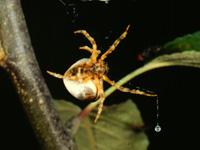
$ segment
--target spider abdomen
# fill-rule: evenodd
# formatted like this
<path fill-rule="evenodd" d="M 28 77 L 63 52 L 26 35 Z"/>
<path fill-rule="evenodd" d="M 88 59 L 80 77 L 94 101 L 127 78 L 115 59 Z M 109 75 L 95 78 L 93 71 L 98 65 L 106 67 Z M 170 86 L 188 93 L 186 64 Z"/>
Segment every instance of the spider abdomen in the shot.
<path fill-rule="evenodd" d="M 80 100 L 89 100 L 94 99 L 98 97 L 98 92 L 97 87 L 94 81 L 95 76 L 94 75 L 91 71 L 91 67 L 87 66 L 87 62 L 90 60 L 87 58 L 83 58 L 74 63 L 65 73 L 64 76 L 63 81 L 66 88 L 69 92 L 71 95 Z"/>
<path fill-rule="evenodd" d="M 66 78 L 64 78 L 63 81 L 66 88 L 69 92 L 72 95 L 76 98 L 80 100 L 88 100 L 95 99 L 97 96 L 97 90 L 96 86 L 93 81 L 94 80 L 89 80 L 85 82 L 76 81 L 74 80 L 70 80 Z"/>

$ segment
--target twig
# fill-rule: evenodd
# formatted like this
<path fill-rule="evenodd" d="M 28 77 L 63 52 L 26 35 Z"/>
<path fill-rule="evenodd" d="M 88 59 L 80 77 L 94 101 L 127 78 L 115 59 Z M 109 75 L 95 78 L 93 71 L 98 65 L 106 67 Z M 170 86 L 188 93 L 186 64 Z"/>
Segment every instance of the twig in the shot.
<path fill-rule="evenodd" d="M 33 51 L 30 40 L 28 32 L 20 4 L 20 0 L 0 0 L 0 65 L 8 71 L 15 86 L 25 110 L 29 118 L 33 128 L 38 138 L 44 149 L 53 150 L 69 150 L 73 149 L 73 141 L 70 134 L 68 130 L 65 130 L 55 110 L 54 110 L 51 102 L 52 98 L 42 76 Z"/>

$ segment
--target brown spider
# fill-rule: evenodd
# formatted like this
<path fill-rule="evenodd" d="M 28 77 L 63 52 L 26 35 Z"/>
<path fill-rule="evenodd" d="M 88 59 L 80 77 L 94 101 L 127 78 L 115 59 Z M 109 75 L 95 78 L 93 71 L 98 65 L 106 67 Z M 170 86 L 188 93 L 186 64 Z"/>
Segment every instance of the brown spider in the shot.
<path fill-rule="evenodd" d="M 107 77 L 108 68 L 107 64 L 104 61 L 108 55 L 113 52 L 120 42 L 122 40 L 126 37 L 130 25 L 128 25 L 126 29 L 121 35 L 118 39 L 116 39 L 109 49 L 98 58 L 99 54 L 100 54 L 100 50 L 97 49 L 97 45 L 94 39 L 84 30 L 80 30 L 73 32 L 76 34 L 82 34 L 88 39 L 92 46 L 92 48 L 87 46 L 83 46 L 78 49 L 83 50 L 85 50 L 91 53 L 91 54 L 90 58 L 84 58 L 78 61 L 69 68 L 63 75 L 48 71 L 47 72 L 51 75 L 57 78 L 63 79 L 65 86 L 70 93 L 75 97 L 80 100 L 100 99 L 100 103 L 98 107 L 98 111 L 95 119 L 94 122 L 96 122 L 99 118 L 102 111 L 104 100 L 105 102 L 105 97 L 103 85 L 103 80 L 110 84 L 110 85 L 114 86 L 119 90 L 123 92 L 129 92 L 129 93 L 142 95 L 149 96 L 156 96 L 156 94 L 148 93 L 135 89 L 129 89 L 125 87 L 120 86 L 110 79 Z"/>

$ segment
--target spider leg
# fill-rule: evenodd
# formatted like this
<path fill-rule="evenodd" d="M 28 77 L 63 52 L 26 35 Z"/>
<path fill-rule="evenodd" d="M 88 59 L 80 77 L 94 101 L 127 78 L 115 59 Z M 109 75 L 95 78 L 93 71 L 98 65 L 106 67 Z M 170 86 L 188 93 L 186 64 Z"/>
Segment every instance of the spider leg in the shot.
<path fill-rule="evenodd" d="M 121 41 L 122 40 L 125 38 L 128 32 L 128 30 L 130 26 L 131 25 L 128 25 L 125 31 L 121 34 L 119 38 L 114 41 L 114 42 L 110 47 L 100 58 L 100 60 L 105 60 L 103 59 L 107 58 L 108 55 L 113 52 L 118 45 Z"/>
<path fill-rule="evenodd" d="M 93 49 L 89 48 L 91 47 L 86 46 L 82 46 L 78 48 L 81 50 L 85 50 L 91 53 L 93 52 Z M 97 53 L 100 54 L 102 52 L 99 50 L 97 50 Z"/>
<path fill-rule="evenodd" d="M 96 123 L 100 117 L 101 114 L 103 109 L 103 105 L 105 100 L 105 94 L 103 93 L 100 97 L 99 101 L 100 101 L 98 108 L 98 110 L 95 118 L 94 123 Z"/>
<path fill-rule="evenodd" d="M 92 53 L 93 50 L 91 48 L 87 46 L 82 46 L 78 48 L 81 50 L 85 50 L 91 53 Z"/>
<path fill-rule="evenodd" d="M 64 76 L 60 74 L 49 71 L 47 71 L 48 75 L 49 73 L 50 75 L 60 79 L 63 79 Z"/>
<path fill-rule="evenodd" d="M 98 56 L 99 53 L 97 49 L 97 45 L 93 37 L 90 36 L 89 33 L 88 34 L 86 30 L 78 30 L 73 33 L 78 34 L 76 33 L 82 34 L 88 39 L 92 46 L 92 49 L 87 46 L 80 47 L 80 49 L 83 49 L 88 51 L 92 53 L 91 57 L 89 58 L 93 61 L 91 62 L 96 62 L 96 60 Z"/>
<path fill-rule="evenodd" d="M 103 109 L 103 105 L 105 100 L 105 94 L 103 88 L 103 80 L 98 80 L 100 79 L 96 76 L 94 80 L 93 80 L 95 83 L 97 90 L 97 97 L 99 97 L 98 102 L 99 100 L 99 104 L 96 116 L 94 122 L 95 124 L 97 122 L 100 117 L 101 114 Z"/>
<path fill-rule="evenodd" d="M 151 94 L 149 90 L 149 93 L 136 89 L 130 89 L 119 85 L 110 79 L 105 75 L 103 77 L 104 82 L 105 81 L 116 88 L 117 89 L 123 92 L 126 92 L 134 94 L 143 95 L 152 97 L 156 97 L 157 95 L 158 94 L 152 93 Z"/>
<path fill-rule="evenodd" d="M 97 49 L 97 46 L 95 41 L 94 38 L 92 38 L 89 34 L 89 32 L 88 34 L 86 30 L 78 30 L 74 32 L 75 34 L 80 33 L 78 34 L 82 34 L 88 39 L 92 46 L 92 49 Z"/>

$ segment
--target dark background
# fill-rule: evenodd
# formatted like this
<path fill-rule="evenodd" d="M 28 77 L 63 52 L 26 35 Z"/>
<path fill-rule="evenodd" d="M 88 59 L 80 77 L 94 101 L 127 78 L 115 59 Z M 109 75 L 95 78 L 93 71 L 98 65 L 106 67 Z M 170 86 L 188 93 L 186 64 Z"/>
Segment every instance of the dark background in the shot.
<path fill-rule="evenodd" d="M 45 79 L 53 96 L 57 99 L 67 99 L 83 107 L 87 104 L 79 101 L 74 98 L 66 91 L 62 82 L 47 75 L 45 70 L 51 70 L 57 72 L 64 73 L 69 66 L 79 59 L 85 57 L 89 57 L 88 53 L 79 51 L 77 47 L 90 43 L 81 36 L 74 36 L 73 31 L 80 29 L 85 29 L 95 38 L 100 50 L 105 51 L 112 43 L 125 29 L 129 23 L 131 27 L 126 39 L 122 41 L 116 50 L 107 59 L 110 68 L 109 75 L 112 79 L 116 81 L 128 73 L 142 65 L 151 55 L 144 58 L 144 62 L 137 59 L 144 50 L 150 47 L 157 47 L 177 37 L 200 30 L 199 12 L 197 6 L 193 1 L 185 2 L 174 0 L 163 1 L 155 0 L 134 0 L 112 1 L 108 4 L 101 2 L 88 2 L 72 1 L 66 0 L 67 6 L 62 5 L 58 0 L 45 1 L 35 0 L 26 1 L 22 0 L 23 9 L 34 49 L 40 66 Z M 199 134 L 198 115 L 199 111 L 197 102 L 199 98 L 200 71 L 198 69 L 182 67 L 175 67 L 156 70 L 148 72 L 126 85 L 131 88 L 139 87 L 153 91 L 159 94 L 160 108 L 160 123 L 162 127 L 162 132 L 156 134 L 153 128 L 156 122 L 156 107 L 154 99 L 147 97 L 115 92 L 107 99 L 106 104 L 118 103 L 130 98 L 136 102 L 142 114 L 146 127 L 146 132 L 150 140 L 149 150 L 168 149 L 180 149 L 180 147 L 191 149 L 196 147 L 199 141 L 193 136 Z M 0 73 L 1 108 L 1 136 L 1 146 L 5 146 L 9 149 L 39 149 L 39 146 L 14 89 L 8 75 L 1 68 Z"/>

